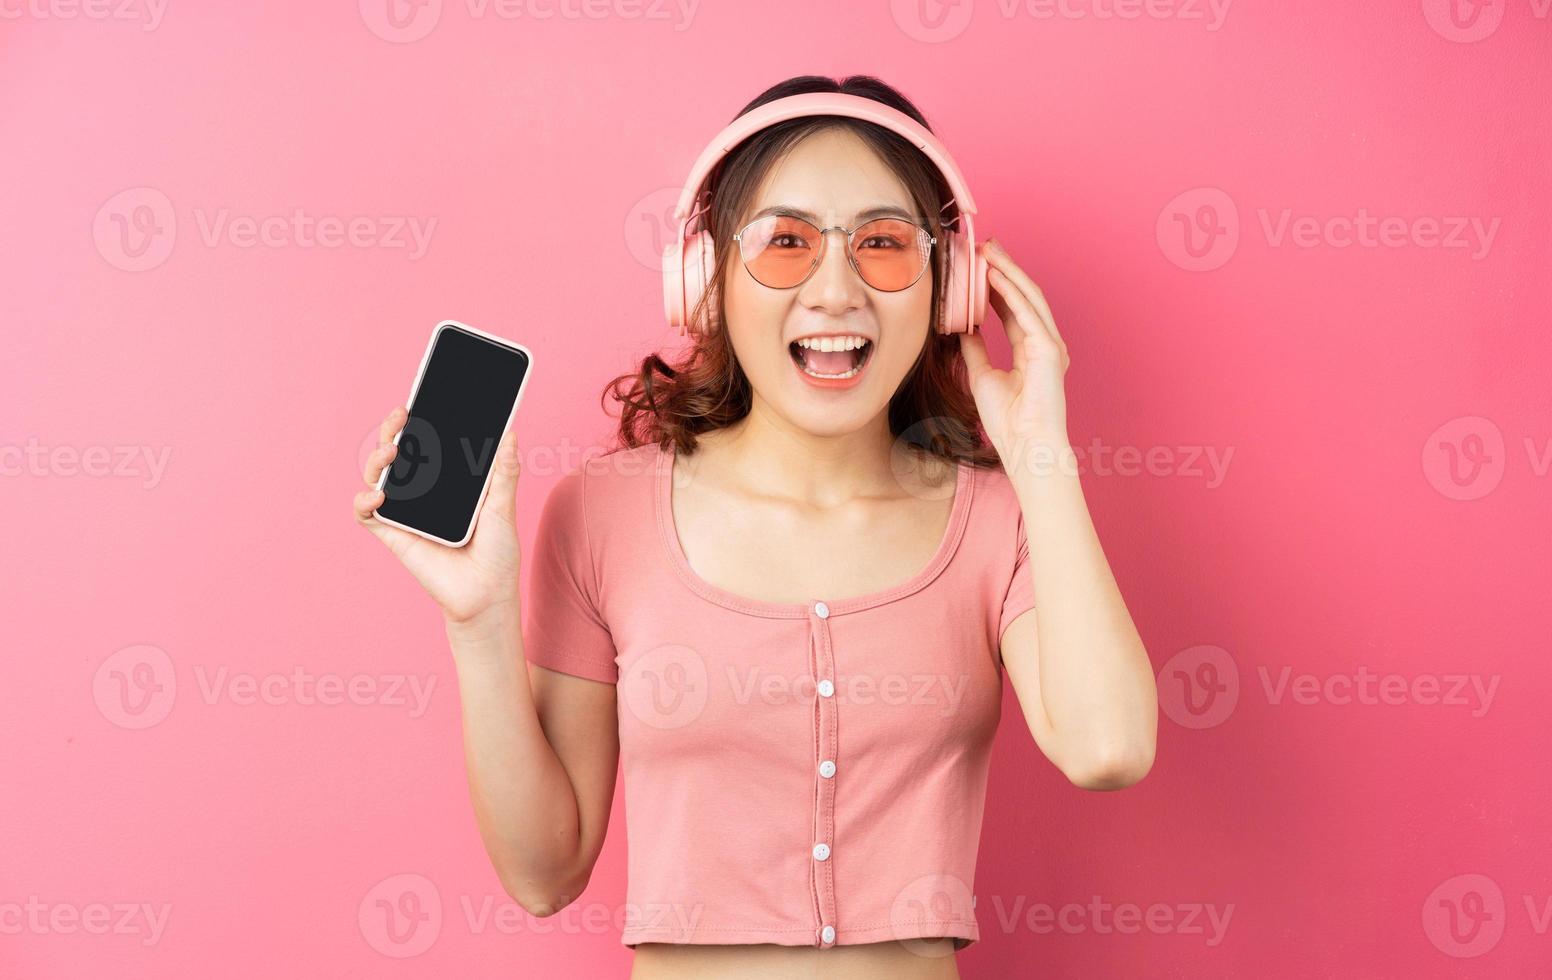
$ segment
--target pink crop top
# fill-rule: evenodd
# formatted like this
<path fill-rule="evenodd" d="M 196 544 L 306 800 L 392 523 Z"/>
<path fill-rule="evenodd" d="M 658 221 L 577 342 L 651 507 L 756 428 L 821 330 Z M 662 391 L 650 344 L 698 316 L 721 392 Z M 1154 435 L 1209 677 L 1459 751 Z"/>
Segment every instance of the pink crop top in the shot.
<path fill-rule="evenodd" d="M 980 939 L 972 892 L 991 746 L 1000 716 L 1002 685 L 1000 638 L 1012 620 L 1035 605 L 1022 513 L 1005 471 L 960 465 L 948 529 L 930 563 L 895 588 L 858 597 L 813 596 L 802 604 L 743 598 L 704 581 L 689 567 L 674 526 L 670 504 L 673 450 L 649 445 L 592 458 L 557 482 L 543 507 L 532 553 L 524 635 L 527 660 L 553 670 L 617 685 L 618 728 L 624 784 L 629 869 L 622 943 L 834 945 L 947 936 L 958 950 Z"/>

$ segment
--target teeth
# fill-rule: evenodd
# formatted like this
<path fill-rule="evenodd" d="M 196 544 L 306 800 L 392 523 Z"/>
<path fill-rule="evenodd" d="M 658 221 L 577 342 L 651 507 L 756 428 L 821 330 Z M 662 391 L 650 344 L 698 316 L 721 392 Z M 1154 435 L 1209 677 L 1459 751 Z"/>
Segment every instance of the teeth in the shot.
<path fill-rule="evenodd" d="M 864 337 L 854 336 L 809 338 L 802 338 L 797 341 L 798 345 L 805 348 L 827 352 L 851 350 L 859 348 L 869 342 Z"/>
<path fill-rule="evenodd" d="M 868 345 L 868 340 L 859 336 L 848 336 L 832 338 L 804 338 L 794 342 L 800 347 L 823 351 L 840 351 L 857 349 Z M 848 371 L 836 374 L 829 374 L 811 370 L 800 356 L 794 358 L 795 364 L 808 375 L 816 378 L 836 380 L 851 378 L 859 372 L 869 358 L 870 351 L 859 355 L 858 364 Z"/>
<path fill-rule="evenodd" d="M 813 377 L 825 379 L 844 379 L 849 378 L 857 374 L 860 370 L 860 366 L 840 374 L 828 374 L 812 371 L 804 365 L 800 365 L 801 370 Z"/>

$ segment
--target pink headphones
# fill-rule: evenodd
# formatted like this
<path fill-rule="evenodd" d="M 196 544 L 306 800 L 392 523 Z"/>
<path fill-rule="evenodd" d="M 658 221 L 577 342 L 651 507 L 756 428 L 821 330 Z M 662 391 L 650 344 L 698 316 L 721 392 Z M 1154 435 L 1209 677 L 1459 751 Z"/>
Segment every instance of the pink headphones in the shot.
<path fill-rule="evenodd" d="M 958 230 L 945 232 L 938 246 L 947 249 L 949 271 L 939 323 L 940 333 L 972 332 L 984 321 L 987 301 L 987 261 L 976 252 L 973 219 L 977 208 L 960 172 L 940 140 L 906 114 L 873 99 L 841 93 L 813 93 L 790 96 L 762 105 L 739 117 L 717 135 L 696 160 L 674 210 L 673 219 L 678 226 L 677 240 L 664 251 L 665 314 L 669 323 L 682 336 L 689 332 L 689 317 L 711 277 L 716 263 L 711 233 L 703 227 L 686 239 L 689 222 L 706 214 L 709 205 L 701 186 L 715 165 L 745 139 L 764 128 L 788 119 L 820 115 L 844 116 L 872 122 L 906 137 L 936 165 L 950 188 L 961 216 Z"/>

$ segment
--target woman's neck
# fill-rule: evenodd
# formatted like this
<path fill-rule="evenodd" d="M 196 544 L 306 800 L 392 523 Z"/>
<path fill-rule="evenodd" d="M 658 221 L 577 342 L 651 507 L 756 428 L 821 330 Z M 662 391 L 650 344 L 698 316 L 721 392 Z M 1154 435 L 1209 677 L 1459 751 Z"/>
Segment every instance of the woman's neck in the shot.
<path fill-rule="evenodd" d="M 887 415 L 882 413 L 862 429 L 834 435 L 817 435 L 799 428 L 777 415 L 757 395 L 749 413 L 740 421 L 709 435 L 716 468 L 729 480 L 758 492 L 822 507 L 833 506 L 861 496 L 894 496 L 900 492 L 903 475 L 895 469 L 908 463 L 889 430 Z"/>

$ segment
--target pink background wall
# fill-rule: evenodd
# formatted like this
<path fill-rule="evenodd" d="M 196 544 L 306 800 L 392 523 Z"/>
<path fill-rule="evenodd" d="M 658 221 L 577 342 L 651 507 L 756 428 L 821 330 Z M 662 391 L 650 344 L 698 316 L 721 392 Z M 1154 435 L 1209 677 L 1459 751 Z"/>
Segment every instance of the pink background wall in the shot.
<path fill-rule="evenodd" d="M 655 263 L 672 194 L 706 139 L 764 86 L 795 73 L 877 73 L 916 100 L 962 163 L 993 233 L 1046 290 L 1071 349 L 1071 426 L 1096 524 L 1161 678 L 1159 761 L 1142 785 L 1114 795 L 1075 790 L 1037 752 L 1007 691 L 976 884 L 983 941 L 959 958 L 965 977 L 1511 977 L 1552 970 L 1552 782 L 1545 777 L 1552 389 L 1548 384 L 1552 127 L 1548 0 L 1499 0 L 1452 14 L 1445 2 L 1289 4 L 1103 0 L 734 4 L 684 6 L 435 0 L 388 18 L 387 0 L 251 4 L 11 0 L 0 6 L 0 324 L 0 447 L 7 680 L 0 698 L 4 799 L 0 803 L 0 975 L 25 977 L 538 976 L 569 968 L 624 976 L 622 812 L 584 899 L 555 919 L 533 920 L 506 898 L 482 851 L 465 790 L 455 681 L 437 610 L 348 513 L 368 437 L 406 389 L 433 322 L 451 316 L 530 344 L 539 367 L 517 421 L 525 456 L 519 506 L 526 541 L 553 480 L 608 434 L 597 396 L 607 379 L 667 340 Z M 311 237 L 320 218 L 354 237 L 328 248 Z"/>

